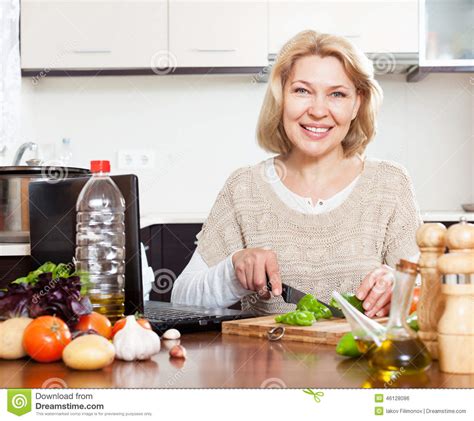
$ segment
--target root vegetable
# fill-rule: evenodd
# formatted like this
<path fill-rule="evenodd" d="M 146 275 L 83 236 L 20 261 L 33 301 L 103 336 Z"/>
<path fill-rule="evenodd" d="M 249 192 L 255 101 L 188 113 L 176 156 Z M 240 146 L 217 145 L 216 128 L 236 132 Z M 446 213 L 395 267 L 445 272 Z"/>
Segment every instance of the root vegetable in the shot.
<path fill-rule="evenodd" d="M 114 347 L 110 341 L 99 335 L 93 334 L 78 337 L 66 346 L 63 352 L 62 357 L 64 362 L 68 367 L 79 370 L 95 370 L 103 368 L 107 366 L 113 362 L 115 355 Z"/>
<path fill-rule="evenodd" d="M 27 354 L 22 344 L 24 332 L 27 326 L 31 323 L 32 319 L 24 317 L 15 317 L 7 320 L 0 324 L 0 359 L 18 359 L 26 356 Z"/>

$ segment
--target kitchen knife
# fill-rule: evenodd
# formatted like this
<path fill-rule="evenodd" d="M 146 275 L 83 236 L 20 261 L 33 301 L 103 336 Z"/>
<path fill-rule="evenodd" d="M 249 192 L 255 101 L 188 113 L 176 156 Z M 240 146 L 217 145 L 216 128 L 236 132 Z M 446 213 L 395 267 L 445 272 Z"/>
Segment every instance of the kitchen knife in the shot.
<path fill-rule="evenodd" d="M 299 290 L 284 283 L 282 283 L 282 293 L 281 295 L 284 301 L 287 303 L 297 304 L 300 300 L 302 298 L 307 294 Z M 317 299 L 316 299 L 319 303 L 323 305 L 329 309 L 334 317 L 340 318 L 344 318 L 343 312 L 335 307 L 325 303 Z M 272 289 L 271 282 L 270 284 L 269 280 L 267 276 L 267 287 L 270 292 Z"/>

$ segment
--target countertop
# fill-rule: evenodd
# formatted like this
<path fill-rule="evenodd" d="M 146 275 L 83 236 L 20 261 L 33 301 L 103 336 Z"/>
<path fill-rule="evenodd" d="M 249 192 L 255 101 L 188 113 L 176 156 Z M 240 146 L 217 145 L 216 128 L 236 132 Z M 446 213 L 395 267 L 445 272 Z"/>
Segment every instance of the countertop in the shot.
<path fill-rule="evenodd" d="M 69 369 L 61 362 L 42 364 L 26 360 L 0 361 L 0 388 L 39 388 L 44 387 L 97 388 L 247 388 L 274 387 L 301 388 L 307 387 L 324 388 L 399 387 L 444 388 L 474 388 L 474 375 L 457 375 L 440 372 L 437 361 L 426 371 L 414 377 L 403 375 L 391 382 L 378 377 L 370 370 L 365 359 L 347 359 L 336 354 L 334 346 L 287 341 L 271 342 L 265 339 L 228 335 L 223 335 L 219 332 L 203 332 L 182 335 L 181 344 L 187 348 L 188 356 L 186 360 L 170 359 L 165 345 L 151 360 L 143 362 L 131 362 L 116 361 L 110 366 L 98 371 L 77 371 Z"/>
<path fill-rule="evenodd" d="M 0 243 L 0 256 L 21 256 L 30 255 L 30 244 L 28 243 Z"/>

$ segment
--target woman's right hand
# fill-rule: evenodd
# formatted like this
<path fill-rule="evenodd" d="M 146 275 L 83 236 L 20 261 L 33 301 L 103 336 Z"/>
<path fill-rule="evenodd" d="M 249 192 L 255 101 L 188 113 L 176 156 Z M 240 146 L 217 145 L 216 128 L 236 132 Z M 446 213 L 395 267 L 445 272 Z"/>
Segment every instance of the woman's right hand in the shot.
<path fill-rule="evenodd" d="M 247 290 L 256 291 L 261 298 L 268 300 L 271 296 L 266 283 L 267 275 L 270 281 L 273 295 L 280 295 L 282 290 L 281 280 L 279 272 L 279 268 L 275 252 L 260 248 L 247 248 L 234 253 L 232 257 L 232 261 L 237 278 L 242 286 Z"/>

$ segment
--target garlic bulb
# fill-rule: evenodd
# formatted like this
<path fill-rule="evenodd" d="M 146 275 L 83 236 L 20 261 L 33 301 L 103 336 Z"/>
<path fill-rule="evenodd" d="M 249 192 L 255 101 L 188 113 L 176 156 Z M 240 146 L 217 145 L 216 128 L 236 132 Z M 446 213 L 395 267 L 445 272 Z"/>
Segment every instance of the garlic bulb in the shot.
<path fill-rule="evenodd" d="M 114 337 L 113 342 L 115 349 L 117 358 L 126 361 L 143 360 L 147 360 L 153 355 L 159 352 L 160 348 L 160 338 L 155 332 L 147 329 L 143 329 L 136 321 L 135 316 L 131 315 L 126 317 L 126 324 Z"/>

